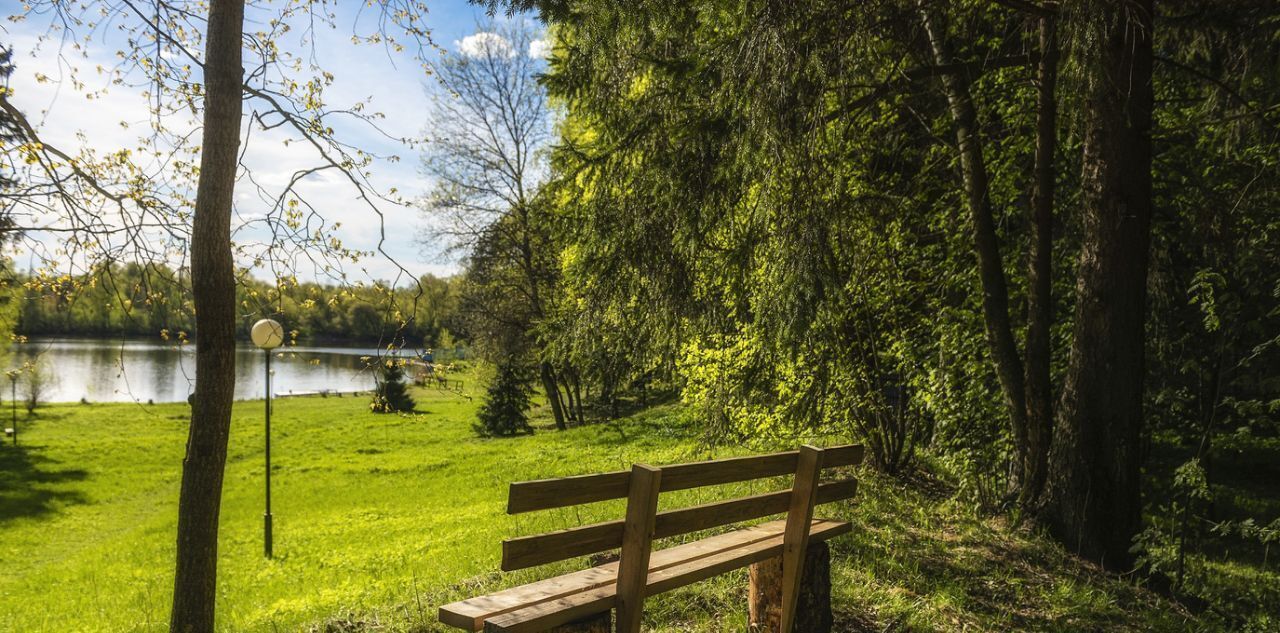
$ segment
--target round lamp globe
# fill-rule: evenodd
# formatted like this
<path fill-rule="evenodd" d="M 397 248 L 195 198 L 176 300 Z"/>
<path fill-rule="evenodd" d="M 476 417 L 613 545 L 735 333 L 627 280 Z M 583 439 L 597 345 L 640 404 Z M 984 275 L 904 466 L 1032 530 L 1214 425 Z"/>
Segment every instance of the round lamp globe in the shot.
<path fill-rule="evenodd" d="M 275 349 L 284 343 L 284 330 L 280 323 L 271 319 L 263 319 L 256 322 L 251 329 L 251 339 L 254 345 L 262 349 L 267 350 Z"/>

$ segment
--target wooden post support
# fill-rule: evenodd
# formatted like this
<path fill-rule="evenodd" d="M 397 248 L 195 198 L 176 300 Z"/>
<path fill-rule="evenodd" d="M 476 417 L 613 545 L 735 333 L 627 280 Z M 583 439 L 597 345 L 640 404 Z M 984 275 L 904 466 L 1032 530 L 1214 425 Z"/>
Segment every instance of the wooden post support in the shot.
<path fill-rule="evenodd" d="M 615 602 L 618 633 L 639 633 L 649 565 L 661 479 L 661 469 L 637 463 L 632 469 L 630 476 L 628 498 L 617 580 L 617 593 Z"/>
<path fill-rule="evenodd" d="M 782 613 L 779 633 L 792 633 L 796 615 L 805 557 L 809 540 L 809 531 L 815 505 L 822 459 L 822 449 L 807 445 L 800 448 L 783 541 Z"/>
<path fill-rule="evenodd" d="M 793 630 L 793 633 L 831 633 L 833 625 L 833 614 L 831 608 L 830 556 L 827 542 L 812 542 L 807 549 Z M 754 633 L 774 633 L 781 629 L 782 609 L 783 566 L 781 556 L 752 564 L 749 569 L 749 632 Z"/>

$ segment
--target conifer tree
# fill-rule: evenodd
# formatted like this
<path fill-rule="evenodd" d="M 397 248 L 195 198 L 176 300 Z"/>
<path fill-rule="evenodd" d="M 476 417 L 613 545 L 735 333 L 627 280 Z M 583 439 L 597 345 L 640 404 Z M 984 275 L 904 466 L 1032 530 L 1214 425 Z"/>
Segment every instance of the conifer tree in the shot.
<path fill-rule="evenodd" d="M 414 410 L 416 403 L 408 391 L 408 387 L 405 382 L 403 368 L 399 362 L 391 360 L 383 364 L 371 404 L 372 411 L 376 413 L 387 413 L 410 412 Z"/>
<path fill-rule="evenodd" d="M 532 429 L 528 423 L 527 412 L 531 405 L 531 379 L 527 372 L 511 363 L 503 363 L 498 368 L 496 377 L 487 390 L 485 400 L 478 413 L 479 422 L 473 427 L 477 434 L 484 436 L 511 436 L 521 433 L 532 433 Z"/>

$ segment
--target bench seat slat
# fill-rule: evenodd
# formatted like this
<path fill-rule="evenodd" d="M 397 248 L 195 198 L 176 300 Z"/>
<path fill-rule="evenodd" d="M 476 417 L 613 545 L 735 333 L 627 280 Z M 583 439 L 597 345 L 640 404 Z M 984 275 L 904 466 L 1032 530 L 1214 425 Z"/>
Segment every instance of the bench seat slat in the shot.
<path fill-rule="evenodd" d="M 616 590 L 618 563 L 608 563 L 597 567 L 464 600 L 440 607 L 440 622 L 462 629 L 480 630 L 488 619 L 500 628 L 530 618 L 532 628 L 518 628 L 510 630 L 538 630 L 539 624 L 547 628 L 611 608 Z M 648 594 L 652 595 L 694 582 L 780 554 L 785 520 L 772 521 L 654 552 L 649 561 Z M 809 537 L 821 541 L 850 531 L 849 523 L 814 518 Z M 562 619 L 553 624 L 544 624 L 548 617 Z"/>
<path fill-rule="evenodd" d="M 775 521 L 653 553 L 645 594 L 655 595 L 780 555 L 782 551 L 785 521 Z M 552 598 L 525 602 L 525 606 L 482 614 L 477 610 L 467 610 L 466 615 L 473 618 L 474 630 L 497 631 L 508 633 L 535 633 L 612 608 L 616 594 L 616 583 L 607 582 L 596 586 L 584 583 L 578 592 L 559 594 Z M 810 537 L 811 541 L 822 541 L 851 531 L 850 523 L 816 519 L 811 522 Z M 464 619 L 445 620 L 446 610 L 462 612 L 471 606 L 459 607 L 471 601 L 441 607 L 441 619 L 451 624 Z M 518 597 L 521 589 L 534 588 L 530 595 L 547 592 L 534 583 L 502 593 L 509 597 Z M 616 563 L 611 567 L 616 574 Z"/>
<path fill-rule="evenodd" d="M 625 498 L 629 489 L 629 470 L 606 473 L 532 481 L 510 483 L 507 512 L 513 514 Z M 798 451 L 791 451 L 759 456 L 735 457 L 693 463 L 661 466 L 663 472 L 660 492 L 667 492 L 793 474 L 797 465 Z M 856 465 L 862 461 L 864 450 L 861 445 L 846 445 L 824 449 L 823 469 Z"/>
<path fill-rule="evenodd" d="M 479 627 L 484 618 L 534 603 L 545 601 L 615 582 L 618 563 L 612 562 L 581 571 L 446 605 L 440 609 L 441 618 L 445 623 L 462 628 Z M 770 536 L 776 532 L 775 527 L 767 523 L 748 527 L 736 532 L 714 536 L 691 543 L 654 551 L 650 560 L 650 572 L 655 571 L 694 557 L 705 555 Z"/>
<path fill-rule="evenodd" d="M 511 571 L 617 548 L 622 543 L 623 521 L 611 521 L 543 534 L 506 540 L 503 544 L 502 570 Z M 665 538 L 786 512 L 789 506 L 790 489 L 711 503 L 659 513 L 656 519 L 654 538 Z M 819 485 L 817 501 L 819 505 L 851 498 L 856 494 L 857 480 L 851 479 Z"/>

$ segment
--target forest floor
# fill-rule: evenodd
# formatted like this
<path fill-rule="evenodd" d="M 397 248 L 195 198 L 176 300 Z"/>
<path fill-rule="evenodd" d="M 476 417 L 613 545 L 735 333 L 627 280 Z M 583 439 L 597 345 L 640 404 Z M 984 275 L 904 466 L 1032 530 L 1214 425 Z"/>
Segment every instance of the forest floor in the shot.
<path fill-rule="evenodd" d="M 656 406 L 614 422 L 503 440 L 476 439 L 471 429 L 476 403 L 449 392 L 415 388 L 419 411 L 413 416 L 369 414 L 366 398 L 297 398 L 277 401 L 273 418 L 273 493 L 276 557 L 262 557 L 263 467 L 262 402 L 242 402 L 235 409 L 222 512 L 218 620 L 223 631 L 444 631 L 434 620 L 437 605 L 576 567 L 571 562 L 510 574 L 497 573 L 501 539 L 622 516 L 618 503 L 511 518 L 503 513 L 509 481 L 619 469 L 640 461 L 658 464 L 750 452 L 746 447 L 706 451 L 687 411 L 677 405 Z M 1096 630 L 1190 631 L 1279 626 L 1266 609 L 1280 603 L 1280 565 L 1248 549 L 1205 548 L 1191 566 L 1211 590 L 1238 601 L 1200 613 L 1074 559 L 1030 529 L 1011 529 L 1003 519 L 979 516 L 942 478 L 920 475 L 903 481 L 864 471 L 855 503 L 824 506 L 820 514 L 854 521 L 854 533 L 832 542 L 837 631 Z M 167 629 L 177 497 L 188 410 L 185 405 L 69 404 L 48 406 L 21 423 L 21 444 L 0 449 L 0 631 L 162 631 Z M 651 599 L 647 604 L 646 631 L 746 631 L 745 572 L 741 571 Z M 680 505 L 775 487 L 784 482 L 762 482 L 726 490 L 679 492 L 663 503 Z M 1239 497 L 1275 509 L 1274 492 L 1241 491 Z"/>

